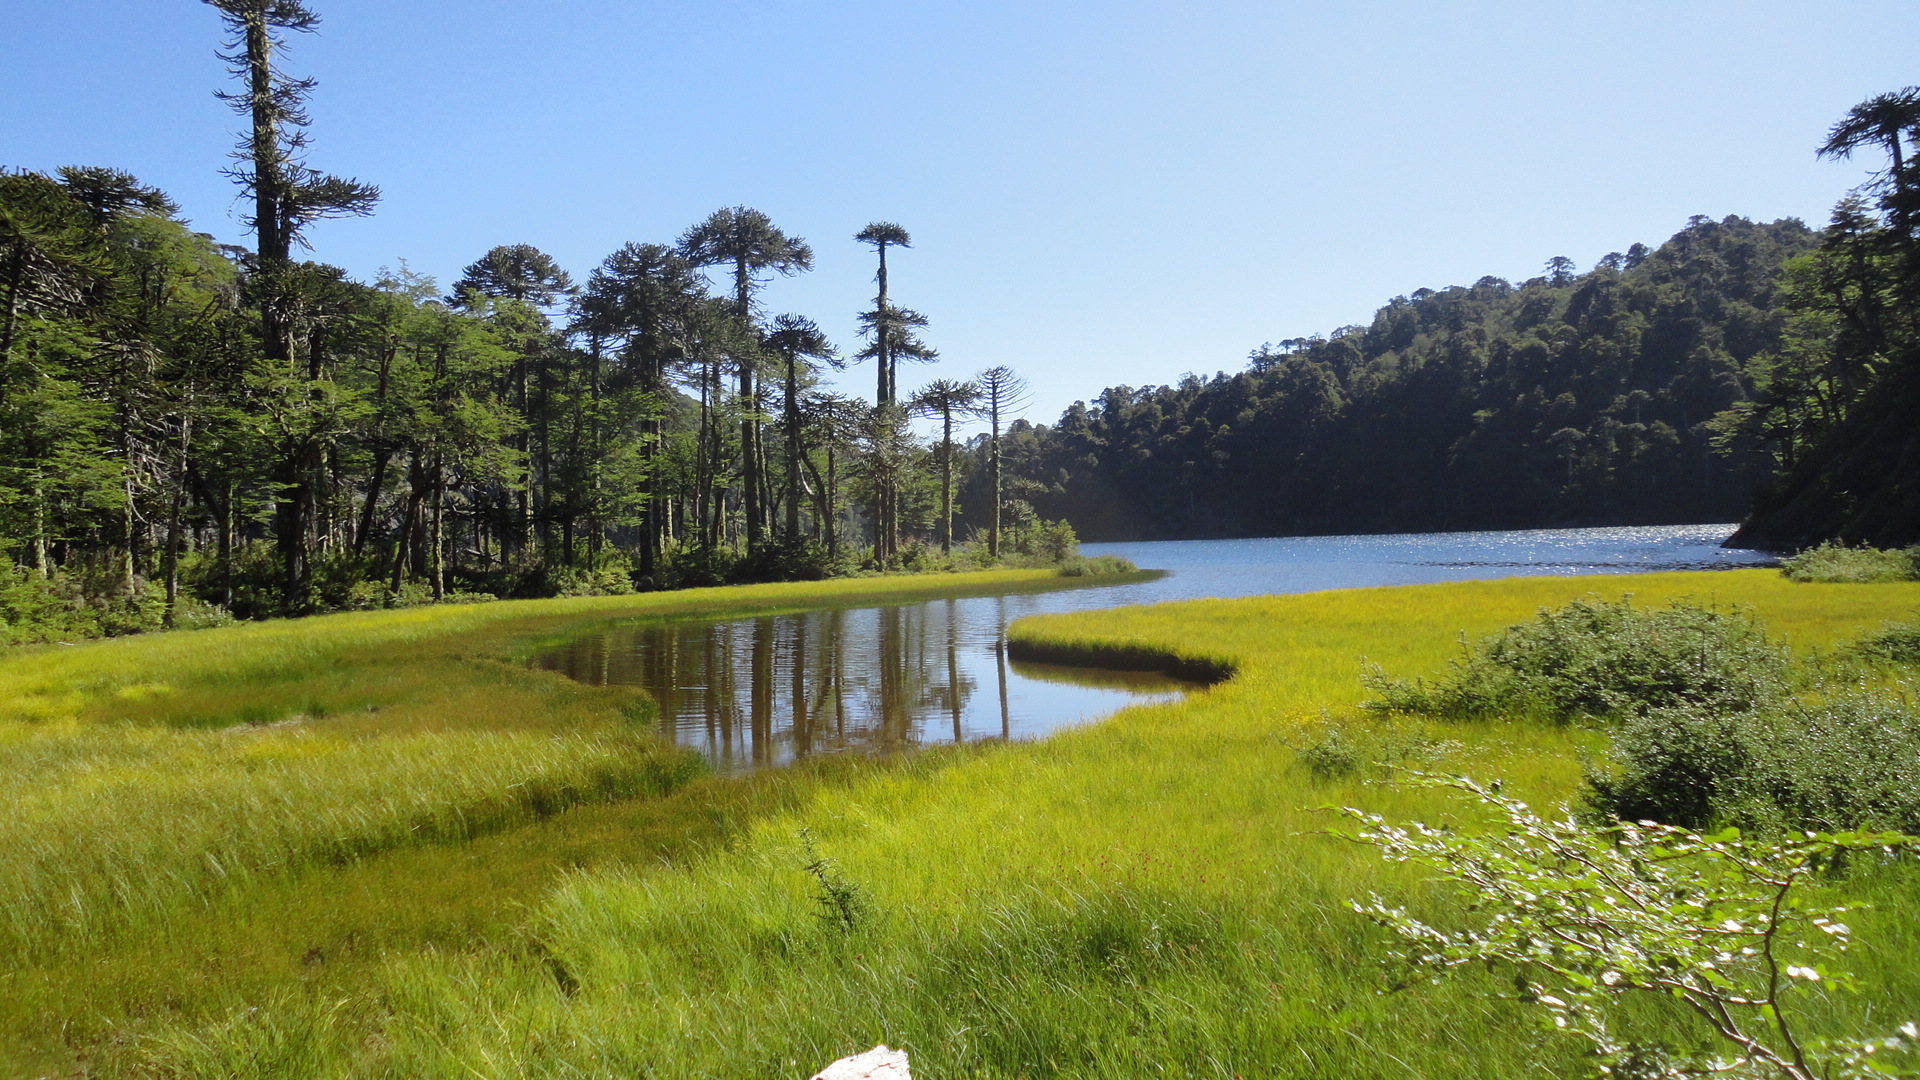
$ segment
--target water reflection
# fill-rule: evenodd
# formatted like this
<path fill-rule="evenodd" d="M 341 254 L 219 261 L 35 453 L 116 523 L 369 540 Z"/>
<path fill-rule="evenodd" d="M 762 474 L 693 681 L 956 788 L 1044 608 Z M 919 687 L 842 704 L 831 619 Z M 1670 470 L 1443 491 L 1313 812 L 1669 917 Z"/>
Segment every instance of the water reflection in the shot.
<path fill-rule="evenodd" d="M 836 609 L 715 623 L 687 621 L 620 625 L 574 639 L 535 658 L 535 665 L 590 684 L 640 685 L 659 702 L 661 735 L 699 750 L 726 771 L 782 765 L 813 754 L 849 750 L 900 750 L 933 743 L 1034 736 L 1115 709 L 1128 701 L 1175 693 L 1183 684 L 1161 676 L 1010 662 L 1000 632 L 1021 606 L 1002 596 L 866 609 Z"/>
<path fill-rule="evenodd" d="M 943 600 L 904 606 L 815 612 L 717 623 L 692 621 L 618 625 L 577 639 L 537 658 L 535 664 L 589 683 L 640 685 L 660 703 L 662 736 L 700 749 L 725 770 L 781 765 L 812 754 L 852 749 L 899 749 L 939 742 L 1036 737 L 1147 696 L 1174 694 L 1182 684 L 1157 676 L 1009 662 L 1002 647 L 1006 625 L 1024 615 L 1186 599 L 1537 574 L 1566 575 L 1619 574 L 1657 570 L 1764 565 L 1766 554 L 1718 548 L 1732 525 L 1705 525 L 1087 545 L 1089 553 L 1110 551 L 1171 572 L 1160 579 L 1107 587 Z"/>

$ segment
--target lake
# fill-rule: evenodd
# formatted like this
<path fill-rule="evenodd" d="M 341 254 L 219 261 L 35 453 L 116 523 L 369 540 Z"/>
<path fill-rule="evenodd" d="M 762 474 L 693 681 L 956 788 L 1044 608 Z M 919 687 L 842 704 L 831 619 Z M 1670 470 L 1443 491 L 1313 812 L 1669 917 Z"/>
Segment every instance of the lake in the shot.
<path fill-rule="evenodd" d="M 1003 646 L 1006 625 L 1023 615 L 1183 600 L 1527 575 L 1587 575 L 1771 565 L 1767 553 L 1720 548 L 1733 524 L 1100 544 L 1082 545 L 1084 554 L 1118 554 L 1166 576 L 1120 585 L 932 601 L 876 608 L 834 609 L 722 622 L 662 621 L 617 624 L 572 639 L 535 657 L 532 664 L 588 683 L 637 685 L 659 702 L 661 737 L 696 748 L 724 772 L 776 766 L 817 753 L 902 750 L 935 743 L 1034 737 L 1111 712 L 1126 703 L 1180 693 L 1186 685 L 1161 676 L 1009 661 Z"/>

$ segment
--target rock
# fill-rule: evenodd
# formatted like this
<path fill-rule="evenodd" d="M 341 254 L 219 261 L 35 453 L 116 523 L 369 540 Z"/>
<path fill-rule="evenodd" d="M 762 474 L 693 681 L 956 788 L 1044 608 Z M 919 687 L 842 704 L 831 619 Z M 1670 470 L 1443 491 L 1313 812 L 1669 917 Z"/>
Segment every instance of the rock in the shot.
<path fill-rule="evenodd" d="M 867 1052 L 835 1061 L 816 1073 L 811 1080 L 909 1080 L 910 1076 L 907 1054 L 903 1051 L 890 1049 L 882 1043 Z"/>

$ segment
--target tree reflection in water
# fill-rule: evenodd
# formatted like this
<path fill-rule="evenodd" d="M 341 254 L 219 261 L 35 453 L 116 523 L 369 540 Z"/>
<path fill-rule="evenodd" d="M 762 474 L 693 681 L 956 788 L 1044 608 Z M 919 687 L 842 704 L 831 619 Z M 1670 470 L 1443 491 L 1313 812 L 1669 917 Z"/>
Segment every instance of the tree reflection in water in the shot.
<path fill-rule="evenodd" d="M 1160 676 L 1092 671 L 1010 662 L 1003 647 L 1004 626 L 1019 613 L 1005 596 L 945 600 L 884 608 L 836 609 L 724 622 L 671 621 L 617 625 L 583 636 L 536 656 L 533 664 L 590 684 L 636 685 L 648 691 L 659 705 L 662 736 L 699 749 L 726 772 L 782 765 L 820 752 L 895 751 L 935 743 L 1038 736 L 1062 726 L 1101 715 L 1142 696 L 1176 693 L 1183 685 Z"/>

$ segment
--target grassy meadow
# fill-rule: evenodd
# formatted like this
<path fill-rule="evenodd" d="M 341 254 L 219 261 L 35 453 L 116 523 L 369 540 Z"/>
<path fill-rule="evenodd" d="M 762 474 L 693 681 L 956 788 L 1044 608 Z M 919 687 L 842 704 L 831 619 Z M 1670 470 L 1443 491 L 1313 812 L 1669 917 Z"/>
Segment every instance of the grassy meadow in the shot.
<path fill-rule="evenodd" d="M 16 649 L 0 658 L 0 794 L 11 811 L 0 823 L 0 1062 L 10 1075 L 35 1076 L 113 1063 L 153 1024 L 218 1011 L 289 975 L 330 986 L 343 960 L 444 941 L 461 947 L 476 933 L 507 933 L 560 868 L 614 856 L 643 858 L 725 836 L 736 813 L 799 779 L 728 785 L 705 779 L 697 756 L 659 747 L 646 731 L 652 704 L 630 688 L 594 688 L 524 667 L 524 656 L 544 641 L 615 618 L 716 617 L 1061 585 L 1052 571 L 1003 571 L 382 611 Z"/>
<path fill-rule="evenodd" d="M 1338 728 L 1382 758 L 1498 778 L 1539 805 L 1572 797 L 1599 732 L 1527 723 L 1417 721 L 1361 711 L 1363 663 L 1405 678 L 1438 670 L 1470 639 L 1583 595 L 1746 605 L 1805 657 L 1920 607 L 1920 584 L 1798 585 L 1769 570 L 1599 578 L 1536 578 L 1174 604 L 1022 620 L 1012 636 L 1034 653 L 1232 672 L 1224 683 L 1033 743 L 969 745 L 883 761 L 838 760 L 745 779 L 714 778 L 641 738 L 647 707 L 629 692 L 580 686 L 515 663 L 531 643 L 604 618 L 732 613 L 1041 582 L 1040 577 L 873 581 L 346 616 L 48 650 L 0 662 L 0 786 L 27 808 L 1 827 L 0 1056 L 13 1073 L 227 1077 L 803 1077 L 823 1062 L 882 1041 L 908 1049 L 920 1076 L 1560 1077 L 1579 1072 L 1578 1047 L 1551 1036 L 1485 973 L 1385 994 L 1385 934 L 1347 907 L 1371 890 L 1425 913 L 1453 903 L 1442 889 L 1335 835 L 1328 803 L 1439 822 L 1462 812 L 1437 794 L 1316 772 L 1305 749 Z M 1812 1001 L 1813 1022 L 1835 1032 L 1920 1018 L 1920 903 L 1904 870 L 1877 870 L 1837 885 L 1879 905 L 1852 918 L 1868 993 Z M 1643 1009 L 1628 1020 L 1681 1043 L 1697 1037 L 1674 1017 Z"/>

